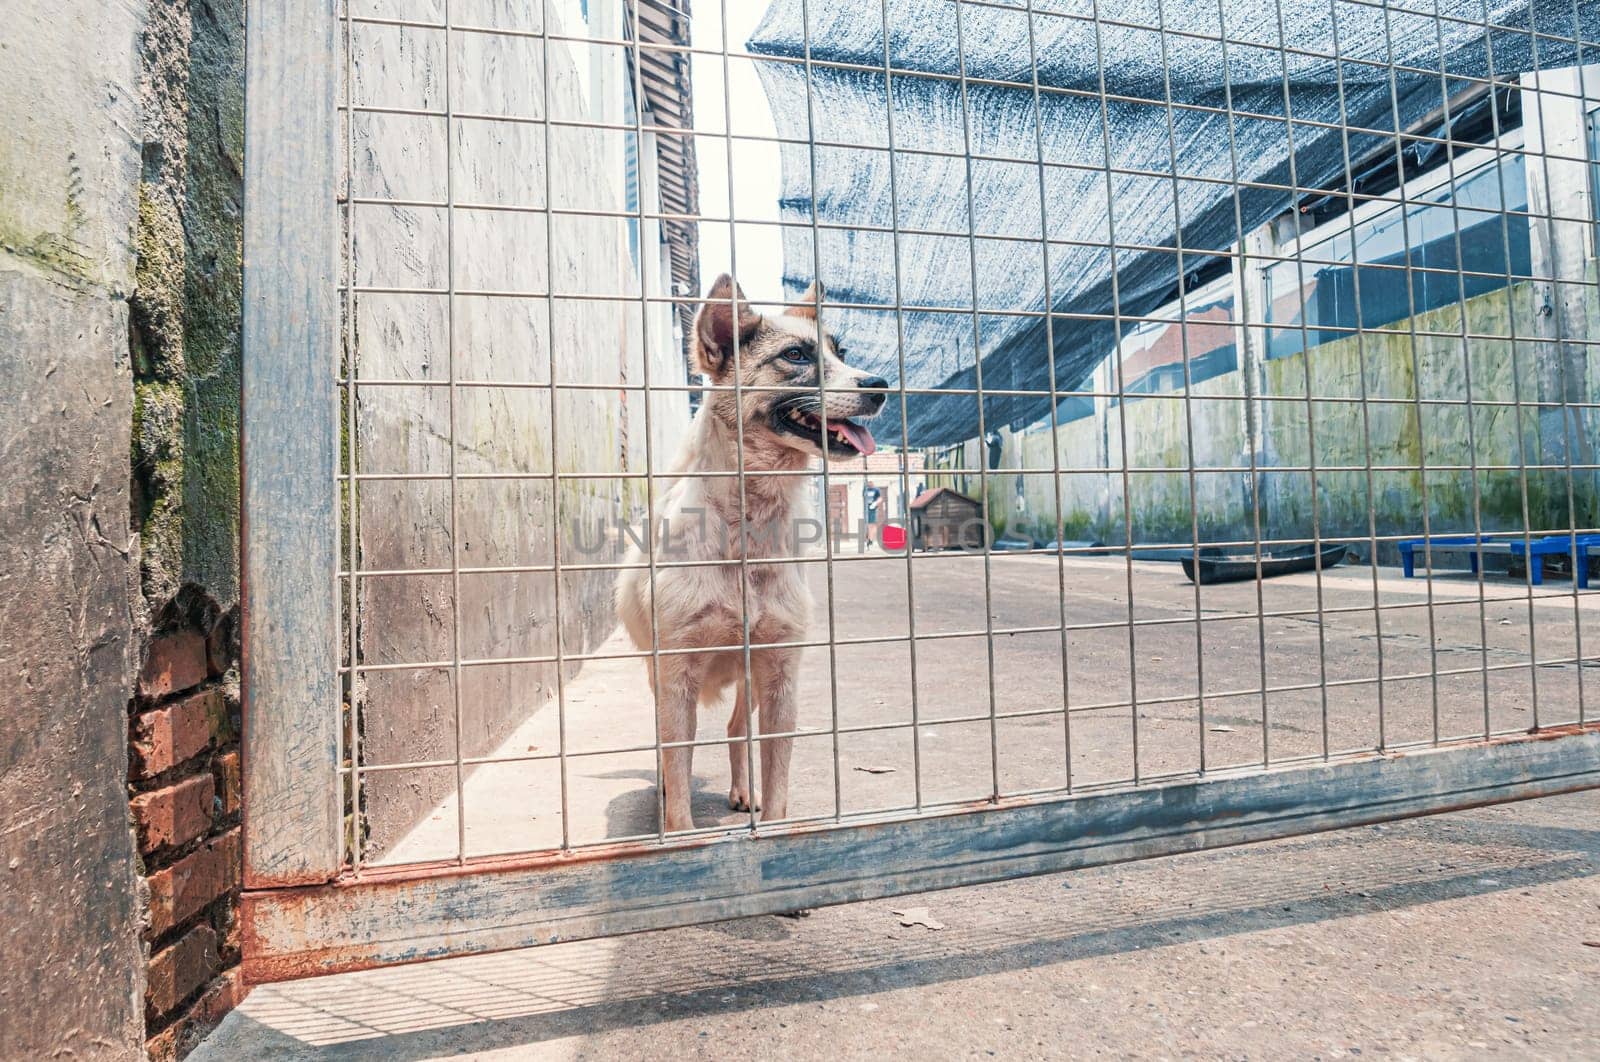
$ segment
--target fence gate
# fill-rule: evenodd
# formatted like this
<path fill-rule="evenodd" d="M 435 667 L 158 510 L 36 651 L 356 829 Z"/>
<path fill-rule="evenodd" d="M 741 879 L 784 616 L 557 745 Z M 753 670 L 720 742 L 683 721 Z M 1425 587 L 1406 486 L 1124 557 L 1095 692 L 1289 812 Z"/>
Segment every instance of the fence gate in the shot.
<path fill-rule="evenodd" d="M 1591 554 L 1600 543 L 1598 226 L 1600 6 L 1572 0 L 1230 0 L 1102 5 L 1090 0 L 406 0 L 266 0 L 251 7 L 247 112 L 245 388 L 246 974 L 256 981 L 770 912 L 1174 853 L 1600 786 Z M 895 552 L 855 538 L 869 481 L 892 521 L 924 504 L 977 526 L 964 548 Z M 616 627 L 617 584 L 634 631 Z M 838 496 L 828 528 L 810 511 Z"/>

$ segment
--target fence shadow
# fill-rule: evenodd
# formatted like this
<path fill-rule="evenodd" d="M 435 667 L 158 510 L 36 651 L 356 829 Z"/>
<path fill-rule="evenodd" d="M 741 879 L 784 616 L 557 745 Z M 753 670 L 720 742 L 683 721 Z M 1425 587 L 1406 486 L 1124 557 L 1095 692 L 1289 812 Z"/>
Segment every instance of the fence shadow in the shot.
<path fill-rule="evenodd" d="M 1563 827 L 1542 810 L 1565 802 L 1543 802 L 1222 851 L 940 893 L 916 901 L 933 906 L 947 927 L 939 932 L 899 927 L 887 901 L 826 910 L 803 922 L 769 917 L 260 987 L 193 1058 L 271 1057 L 277 1059 L 418 1059 L 471 1050 L 490 1050 L 689 1017 L 828 1000 L 1318 922 L 1584 878 L 1600 873 L 1600 830 Z"/>

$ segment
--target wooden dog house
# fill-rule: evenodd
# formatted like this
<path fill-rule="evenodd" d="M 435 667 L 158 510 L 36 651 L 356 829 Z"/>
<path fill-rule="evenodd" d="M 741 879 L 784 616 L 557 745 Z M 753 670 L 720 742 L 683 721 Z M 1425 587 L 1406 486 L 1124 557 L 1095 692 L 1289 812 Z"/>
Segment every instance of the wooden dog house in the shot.
<path fill-rule="evenodd" d="M 982 550 L 988 537 L 982 504 L 978 501 L 945 486 L 922 491 L 912 502 L 910 516 L 912 546 L 913 550 L 932 550 L 958 548 Z"/>

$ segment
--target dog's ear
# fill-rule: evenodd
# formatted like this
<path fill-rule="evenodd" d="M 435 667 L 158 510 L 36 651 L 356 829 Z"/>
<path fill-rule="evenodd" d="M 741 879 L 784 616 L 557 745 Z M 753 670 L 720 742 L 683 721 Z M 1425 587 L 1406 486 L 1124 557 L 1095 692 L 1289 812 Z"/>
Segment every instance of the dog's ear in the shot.
<path fill-rule="evenodd" d="M 696 370 L 704 375 L 715 378 L 721 376 L 732 362 L 736 338 L 741 347 L 753 337 L 761 322 L 761 317 L 751 309 L 742 290 L 728 274 L 721 274 L 706 295 L 707 301 L 696 318 Z"/>
<path fill-rule="evenodd" d="M 787 308 L 786 312 L 792 316 L 816 320 L 818 311 L 818 305 L 824 296 L 824 290 L 820 282 L 814 280 L 800 297 L 797 303 Z"/>

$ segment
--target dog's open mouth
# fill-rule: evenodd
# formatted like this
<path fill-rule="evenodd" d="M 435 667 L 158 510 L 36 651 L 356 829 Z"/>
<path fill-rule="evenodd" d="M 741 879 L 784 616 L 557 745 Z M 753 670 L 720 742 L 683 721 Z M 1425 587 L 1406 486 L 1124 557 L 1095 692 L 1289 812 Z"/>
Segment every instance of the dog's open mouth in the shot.
<path fill-rule="evenodd" d="M 775 427 L 807 439 L 822 448 L 831 454 L 851 456 L 873 454 L 876 449 L 876 443 L 870 431 L 863 425 L 849 419 L 828 419 L 806 409 L 792 408 L 776 411 L 773 419 Z"/>

